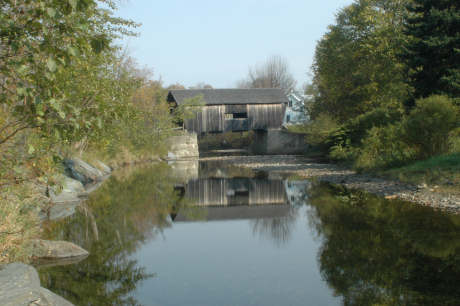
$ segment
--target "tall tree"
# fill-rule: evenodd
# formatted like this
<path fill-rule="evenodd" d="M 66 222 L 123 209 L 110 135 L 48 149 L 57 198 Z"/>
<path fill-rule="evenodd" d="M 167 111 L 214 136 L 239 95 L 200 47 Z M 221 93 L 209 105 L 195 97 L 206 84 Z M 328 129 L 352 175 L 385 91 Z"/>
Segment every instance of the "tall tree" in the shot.
<path fill-rule="evenodd" d="M 414 98 L 426 97 L 435 94 L 446 94 L 452 97 L 460 97 L 460 37 L 459 33 L 460 25 L 460 2 L 456 0 L 414 0 L 407 5 L 408 13 L 405 24 L 404 32 L 408 37 L 402 56 L 409 68 L 410 82 L 415 89 Z"/>
<path fill-rule="evenodd" d="M 237 84 L 237 88 L 280 88 L 287 93 L 295 87 L 296 82 L 289 70 L 289 66 L 286 59 L 278 55 L 276 55 L 269 58 L 264 64 L 249 68 L 248 76 L 246 79 L 240 80 Z"/>
<path fill-rule="evenodd" d="M 55 134 L 58 139 L 65 141 L 80 137 L 86 132 L 100 129 L 104 119 L 113 115 L 120 106 L 118 102 L 125 89 L 120 82 L 125 76 L 119 66 L 116 50 L 111 43 L 121 34 L 128 34 L 135 23 L 114 16 L 115 5 L 113 0 L 68 0 L 64 1 L 42 0 L 29 0 L 17 1 L 7 0 L 0 3 L 0 115 L 0 146 L 10 140 L 19 132 L 29 129 L 44 133 L 45 138 Z"/>
<path fill-rule="evenodd" d="M 314 76 L 313 81 L 314 92 L 316 92 L 315 102 L 312 108 L 313 118 L 321 113 L 325 113 L 342 122 L 381 106 L 396 104 L 407 96 L 408 88 L 405 82 L 401 61 L 397 57 L 403 39 L 402 30 L 404 3 L 408 0 L 357 0 L 350 5 L 341 10 L 337 16 L 335 24 L 330 26 L 328 31 L 318 43 L 312 68 Z"/>

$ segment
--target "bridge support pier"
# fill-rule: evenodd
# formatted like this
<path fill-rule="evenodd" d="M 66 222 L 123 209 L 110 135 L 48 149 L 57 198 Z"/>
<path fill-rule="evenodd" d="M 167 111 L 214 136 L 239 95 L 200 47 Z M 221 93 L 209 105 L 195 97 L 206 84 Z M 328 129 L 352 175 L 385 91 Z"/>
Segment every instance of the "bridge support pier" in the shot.
<path fill-rule="evenodd" d="M 252 144 L 250 149 L 252 153 L 261 155 L 268 154 L 304 154 L 308 148 L 308 146 L 305 142 L 304 135 L 292 133 L 285 130 L 279 129 L 269 129 L 267 130 L 258 130 L 254 131 L 254 140 Z"/>
<path fill-rule="evenodd" d="M 194 133 L 184 132 L 180 135 L 173 136 L 168 139 L 168 144 L 169 148 L 166 160 L 180 160 L 194 158 L 198 158 L 199 156 L 197 136 L 198 135 Z"/>

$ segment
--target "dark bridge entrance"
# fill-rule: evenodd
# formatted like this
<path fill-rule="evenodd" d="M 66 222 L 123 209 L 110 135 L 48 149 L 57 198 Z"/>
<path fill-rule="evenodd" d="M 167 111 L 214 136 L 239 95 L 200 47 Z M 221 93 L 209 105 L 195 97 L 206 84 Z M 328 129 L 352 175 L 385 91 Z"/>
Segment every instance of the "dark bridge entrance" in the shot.
<path fill-rule="evenodd" d="M 174 107 L 187 104 L 187 100 L 201 95 L 205 104 L 195 117 L 184 122 L 184 127 L 187 131 L 199 134 L 248 131 L 251 130 L 260 130 L 277 129 L 282 126 L 285 109 L 288 102 L 287 98 L 281 89 L 200 89 L 196 90 L 171 90 L 168 95 L 168 102 Z"/>

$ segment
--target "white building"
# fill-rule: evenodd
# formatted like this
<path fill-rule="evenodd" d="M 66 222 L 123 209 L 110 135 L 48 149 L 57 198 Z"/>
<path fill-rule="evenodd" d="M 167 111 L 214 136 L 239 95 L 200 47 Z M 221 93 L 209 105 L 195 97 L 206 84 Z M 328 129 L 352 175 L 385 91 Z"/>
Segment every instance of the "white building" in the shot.
<path fill-rule="evenodd" d="M 297 93 L 292 90 L 288 97 L 288 104 L 286 108 L 285 114 L 284 116 L 283 125 L 289 125 L 302 124 L 309 121 L 309 117 L 306 112 L 305 106 L 304 104 L 305 96 Z"/>

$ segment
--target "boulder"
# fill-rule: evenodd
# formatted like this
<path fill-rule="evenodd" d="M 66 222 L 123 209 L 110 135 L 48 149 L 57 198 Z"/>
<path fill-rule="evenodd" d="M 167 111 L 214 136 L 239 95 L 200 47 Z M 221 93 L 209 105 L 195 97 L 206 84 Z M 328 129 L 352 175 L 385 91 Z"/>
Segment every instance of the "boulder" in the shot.
<path fill-rule="evenodd" d="M 37 271 L 31 266 L 20 263 L 13 263 L 6 265 L 0 266 L 0 305 L 9 306 L 28 305 L 35 305 L 48 306 L 52 305 L 61 306 L 69 306 L 74 305 L 61 297 L 44 288 L 41 287 L 39 277 Z"/>
<path fill-rule="evenodd" d="M 81 258 L 87 257 L 89 254 L 87 251 L 71 242 L 63 241 L 55 241 L 36 239 L 31 242 L 32 251 L 30 255 L 34 258 L 40 260 L 54 260 L 74 258 L 76 257 Z"/>
<path fill-rule="evenodd" d="M 81 199 L 78 199 L 74 201 L 68 201 L 64 202 L 56 203 L 52 205 L 46 210 L 41 211 L 39 215 L 41 220 L 57 220 L 65 218 L 72 215 L 76 212 L 77 207 L 81 204 Z"/>
<path fill-rule="evenodd" d="M 64 162 L 66 173 L 70 177 L 79 181 L 84 185 L 100 180 L 104 177 L 104 173 L 98 169 L 94 167 L 82 160 L 78 158 L 71 159 L 65 159 Z"/>
<path fill-rule="evenodd" d="M 112 170 L 109 166 L 98 160 L 96 160 L 95 163 L 98 168 L 102 171 L 104 175 L 109 175 L 112 171 Z"/>
<path fill-rule="evenodd" d="M 53 203 L 58 203 L 78 201 L 80 195 L 84 195 L 86 193 L 83 184 L 79 181 L 75 179 L 68 177 L 64 175 L 58 175 L 56 178 L 57 181 L 59 181 L 61 186 L 55 186 L 50 189 L 50 198 Z M 62 187 L 62 189 L 59 188 Z"/>
<path fill-rule="evenodd" d="M 41 293 L 44 298 L 44 300 L 48 302 L 47 304 L 37 304 L 40 305 L 44 305 L 69 306 L 73 306 L 73 304 L 69 302 L 60 296 L 55 294 L 49 290 L 45 288 L 42 287 L 41 289 Z"/>

